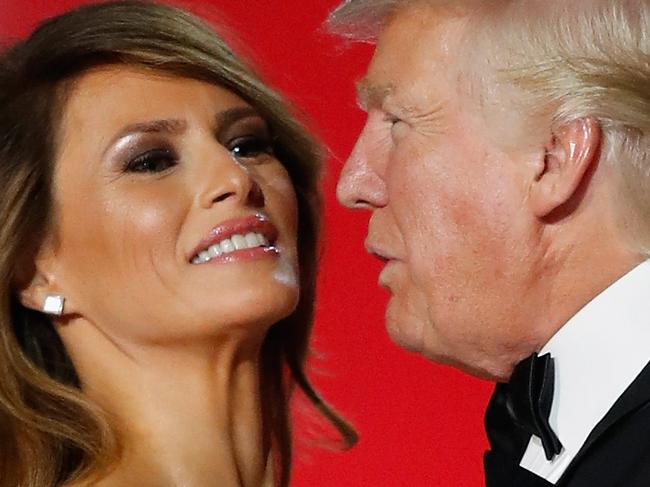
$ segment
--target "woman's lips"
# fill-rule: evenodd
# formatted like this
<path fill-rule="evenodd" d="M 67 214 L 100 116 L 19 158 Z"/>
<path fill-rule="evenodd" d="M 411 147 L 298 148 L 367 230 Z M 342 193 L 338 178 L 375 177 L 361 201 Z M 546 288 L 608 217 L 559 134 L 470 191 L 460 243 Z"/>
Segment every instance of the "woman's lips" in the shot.
<path fill-rule="evenodd" d="M 208 261 L 199 263 L 200 265 L 207 264 L 219 264 L 243 261 L 247 261 L 260 259 L 272 256 L 276 256 L 279 254 L 279 250 L 275 247 L 256 247 L 256 248 L 236 250 L 232 252 L 214 257 Z"/>
<path fill-rule="evenodd" d="M 265 215 L 259 213 L 242 218 L 228 220 L 213 228 L 209 233 L 195 248 L 190 255 L 189 259 L 192 264 L 203 264 L 208 262 L 221 263 L 259 258 L 271 255 L 277 255 L 278 251 L 275 245 L 278 234 L 277 229 Z"/>

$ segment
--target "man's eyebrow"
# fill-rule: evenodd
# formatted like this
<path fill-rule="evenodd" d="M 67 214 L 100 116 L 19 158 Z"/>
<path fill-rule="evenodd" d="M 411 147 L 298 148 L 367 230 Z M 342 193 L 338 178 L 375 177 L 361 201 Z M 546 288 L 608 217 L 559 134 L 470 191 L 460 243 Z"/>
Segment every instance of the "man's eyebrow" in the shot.
<path fill-rule="evenodd" d="M 385 84 L 375 84 L 365 78 L 356 82 L 357 99 L 360 107 L 365 110 L 374 107 L 381 107 L 383 104 L 386 98 L 394 92 L 394 87 L 391 83 Z"/>

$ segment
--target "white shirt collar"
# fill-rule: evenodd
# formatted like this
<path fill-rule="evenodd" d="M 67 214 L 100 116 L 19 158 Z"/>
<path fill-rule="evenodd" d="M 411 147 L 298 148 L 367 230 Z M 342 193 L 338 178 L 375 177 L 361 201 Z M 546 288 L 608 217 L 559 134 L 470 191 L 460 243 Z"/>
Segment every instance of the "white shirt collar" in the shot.
<path fill-rule="evenodd" d="M 519 465 L 553 483 L 557 482 L 598 422 L 603 418 L 619 397 L 650 361 L 650 313 L 648 299 L 650 292 L 650 261 L 645 261 L 615 282 L 585 306 L 564 325 L 540 351 L 540 355 L 550 352 L 555 363 L 555 391 L 549 421 L 550 426 L 557 434 L 563 446 L 562 452 L 551 461 L 547 461 L 540 440 L 533 436 Z"/>

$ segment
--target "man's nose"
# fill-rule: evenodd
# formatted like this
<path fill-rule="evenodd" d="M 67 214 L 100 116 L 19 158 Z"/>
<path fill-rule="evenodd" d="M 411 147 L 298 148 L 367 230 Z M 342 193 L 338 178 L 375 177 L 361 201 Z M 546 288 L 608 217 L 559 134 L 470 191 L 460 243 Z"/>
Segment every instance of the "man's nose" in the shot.
<path fill-rule="evenodd" d="M 386 188 L 382 173 L 379 169 L 384 166 L 385 155 L 369 150 L 369 143 L 364 131 L 357 141 L 353 150 L 343 167 L 337 187 L 337 198 L 342 205 L 352 209 L 372 209 L 385 206 L 387 202 Z"/>

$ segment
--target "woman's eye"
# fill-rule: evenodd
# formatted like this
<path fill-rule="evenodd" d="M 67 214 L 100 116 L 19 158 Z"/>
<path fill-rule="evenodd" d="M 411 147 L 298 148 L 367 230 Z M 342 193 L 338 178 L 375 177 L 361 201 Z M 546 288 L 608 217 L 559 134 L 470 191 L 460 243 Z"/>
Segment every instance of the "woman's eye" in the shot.
<path fill-rule="evenodd" d="M 127 163 L 125 168 L 125 172 L 144 173 L 160 173 L 174 166 L 178 163 L 177 158 L 174 152 L 168 149 L 155 149 L 138 156 Z"/>
<path fill-rule="evenodd" d="M 270 140 L 266 138 L 258 136 L 244 136 L 233 139 L 228 145 L 228 150 L 238 159 L 256 158 L 264 155 L 269 155 L 273 154 L 273 148 Z"/>

